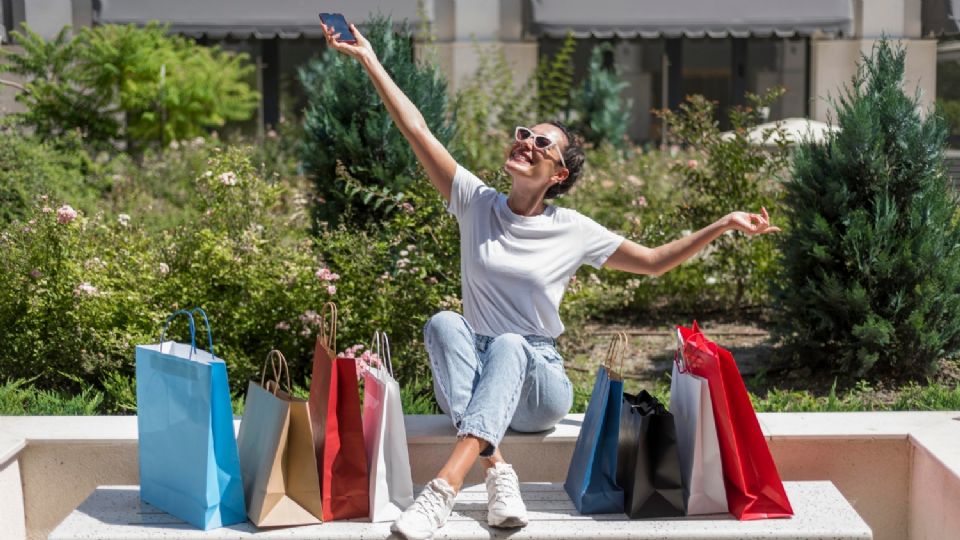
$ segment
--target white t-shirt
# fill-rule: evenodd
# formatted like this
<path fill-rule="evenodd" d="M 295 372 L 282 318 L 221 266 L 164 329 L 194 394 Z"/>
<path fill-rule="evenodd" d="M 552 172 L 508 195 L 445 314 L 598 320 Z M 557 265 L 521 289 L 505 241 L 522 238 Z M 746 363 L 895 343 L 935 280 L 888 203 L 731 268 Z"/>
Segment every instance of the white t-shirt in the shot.
<path fill-rule="evenodd" d="M 599 268 L 625 239 L 574 210 L 548 205 L 544 213 L 531 217 L 516 215 L 507 205 L 507 196 L 486 185 L 472 173 L 458 165 L 454 178 L 448 210 L 458 219 L 460 232 L 463 314 L 476 333 L 495 337 L 505 333 L 545 336 L 555 338 L 565 330 L 559 316 L 559 304 L 570 279 L 583 263 Z"/>

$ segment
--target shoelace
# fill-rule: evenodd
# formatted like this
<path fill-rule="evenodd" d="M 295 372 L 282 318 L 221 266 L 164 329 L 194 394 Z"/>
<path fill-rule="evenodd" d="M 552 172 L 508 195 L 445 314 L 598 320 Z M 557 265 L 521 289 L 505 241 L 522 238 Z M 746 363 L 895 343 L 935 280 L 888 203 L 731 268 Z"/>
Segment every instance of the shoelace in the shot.
<path fill-rule="evenodd" d="M 439 515 L 445 511 L 447 506 L 444 495 L 438 490 L 428 487 L 423 490 L 420 496 L 416 498 L 414 505 L 422 513 L 428 516 L 432 516 L 435 523 L 437 523 L 442 519 Z"/>
<path fill-rule="evenodd" d="M 512 497 L 520 498 L 519 484 L 518 479 L 514 471 L 508 470 L 495 475 L 495 501 L 503 503 L 508 499 Z"/>

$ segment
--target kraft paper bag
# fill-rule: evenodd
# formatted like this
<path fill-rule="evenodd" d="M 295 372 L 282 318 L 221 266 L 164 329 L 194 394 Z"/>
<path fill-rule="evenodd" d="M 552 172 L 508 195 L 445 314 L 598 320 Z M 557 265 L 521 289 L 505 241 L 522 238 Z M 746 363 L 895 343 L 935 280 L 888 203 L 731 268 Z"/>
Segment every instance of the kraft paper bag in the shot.
<path fill-rule="evenodd" d="M 266 358 L 272 369 L 272 379 L 268 380 L 266 363 L 260 384 L 249 382 L 244 412 L 238 438 L 240 460 L 248 517 L 257 527 L 273 527 L 315 524 L 322 522 L 321 492 L 313 444 L 313 434 L 307 401 L 291 397 L 288 366 L 280 351 L 272 350 Z M 280 379 L 285 373 L 287 392 L 280 390 Z"/>

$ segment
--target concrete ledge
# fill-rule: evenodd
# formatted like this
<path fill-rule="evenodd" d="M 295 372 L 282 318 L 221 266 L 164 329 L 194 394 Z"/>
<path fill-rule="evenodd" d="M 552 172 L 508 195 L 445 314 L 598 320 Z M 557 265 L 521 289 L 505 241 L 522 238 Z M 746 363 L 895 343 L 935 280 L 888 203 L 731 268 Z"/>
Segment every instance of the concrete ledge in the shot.
<path fill-rule="evenodd" d="M 960 412 L 882 412 L 874 413 L 760 413 L 758 417 L 783 480 L 831 480 L 875 532 L 877 540 L 902 540 L 906 538 L 953 538 L 946 532 L 960 530 L 960 420 Z M 28 538 L 43 538 L 99 485 L 138 485 L 136 417 L 119 417 L 0 417 L 0 437 L 26 441 L 17 458 L 23 485 L 23 510 Z M 533 434 L 508 433 L 501 448 L 525 482 L 563 482 L 583 415 L 569 415 L 552 431 Z M 429 481 L 446 458 L 455 440 L 455 430 L 446 416 L 407 416 L 406 423 L 414 481 L 420 485 Z M 468 477 L 469 484 L 482 482 L 479 466 Z"/>
<path fill-rule="evenodd" d="M 24 506 L 20 468 L 18 458 L 20 453 L 25 447 L 26 441 L 21 438 L 10 437 L 0 432 L 0 538 L 12 540 L 20 540 L 26 537 Z"/>
<path fill-rule="evenodd" d="M 855 540 L 872 538 L 871 530 L 830 482 L 787 482 L 785 487 L 795 512 L 794 518 L 739 522 L 728 514 L 673 519 L 628 520 L 624 514 L 580 515 L 560 484 L 522 483 L 521 490 L 528 507 L 529 525 L 523 529 L 506 531 L 492 529 L 486 525 L 486 492 L 483 484 L 466 487 L 457 498 L 456 505 L 447 523 L 434 537 L 438 539 L 486 539 L 497 537 L 520 539 L 566 538 L 640 540 L 666 539 L 703 540 L 721 538 L 784 540 L 816 539 Z M 201 531 L 141 501 L 137 486 L 104 486 L 99 488 L 50 535 L 50 540 L 76 540 L 92 538 L 143 540 L 166 538 L 236 540 L 249 537 L 300 540 L 328 539 L 391 538 L 390 523 L 371 523 L 360 520 L 336 521 L 313 526 L 270 529 L 258 529 L 249 522 L 210 531 Z"/>

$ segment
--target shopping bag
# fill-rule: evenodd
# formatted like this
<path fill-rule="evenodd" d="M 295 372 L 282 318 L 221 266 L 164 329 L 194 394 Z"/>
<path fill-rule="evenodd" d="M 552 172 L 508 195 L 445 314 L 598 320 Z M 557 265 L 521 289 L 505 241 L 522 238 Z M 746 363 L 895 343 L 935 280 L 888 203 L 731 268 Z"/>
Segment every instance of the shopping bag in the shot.
<path fill-rule="evenodd" d="M 322 494 L 323 520 L 328 521 L 369 516 L 369 483 L 355 360 L 350 358 L 339 358 L 335 356 L 337 315 L 335 303 L 326 303 L 321 312 L 321 327 L 315 348 L 309 399 L 310 416 L 314 431 L 314 446 Z"/>
<path fill-rule="evenodd" d="M 623 397 L 622 361 L 627 341 L 626 335 L 620 332 L 611 343 L 603 364 L 599 367 L 596 380 L 573 453 L 564 485 L 565 490 L 581 514 L 622 513 L 624 508 L 623 490 L 616 483 L 618 440 L 621 405 Z M 613 365 L 619 361 L 619 371 Z"/>
<path fill-rule="evenodd" d="M 364 371 L 363 431 L 369 474 L 369 494 L 370 518 L 372 522 L 393 521 L 414 501 L 413 487 L 399 385 L 394 377 L 387 334 L 377 331 L 373 339 L 373 347 L 379 360 L 378 364 L 368 366 Z"/>
<path fill-rule="evenodd" d="M 621 412 L 617 465 L 617 482 L 624 492 L 624 512 L 631 518 L 651 518 L 676 517 L 684 515 L 684 499 L 674 418 L 658 400 L 643 389 L 639 395 L 625 394 Z"/>
<path fill-rule="evenodd" d="M 724 474 L 726 493 L 729 511 L 740 520 L 789 517 L 793 512 L 741 376 L 731 353 L 707 339 L 694 322 L 693 329 L 678 327 L 684 343 L 683 350 L 689 372 L 706 379 L 709 385 Z"/>
<path fill-rule="evenodd" d="M 685 511 L 687 515 L 726 513 L 728 509 L 723 474 L 723 469 L 710 394 L 709 386 L 706 380 L 687 371 L 684 366 L 681 341 L 673 367 L 670 394 L 670 410 L 674 417 L 684 493 Z"/>
<path fill-rule="evenodd" d="M 190 311 L 178 310 L 166 319 L 158 344 L 138 345 L 136 351 L 138 450 L 141 500 L 202 529 L 209 529 L 240 523 L 247 520 L 226 366 L 223 360 L 215 356 L 209 322 L 201 308 Z M 163 341 L 170 322 L 179 315 L 187 316 L 191 340 L 189 344 Z M 209 352 L 197 348 L 194 314 L 202 316 L 207 332 Z"/>
<path fill-rule="evenodd" d="M 289 370 L 285 359 L 279 351 L 273 350 L 268 353 L 259 385 L 254 381 L 249 382 L 244 411 L 238 435 L 239 455 L 248 517 L 257 527 L 272 527 L 314 524 L 322 522 L 321 491 L 313 444 L 313 437 L 307 401 L 291 396 Z M 280 390 L 280 382 L 285 374 L 286 392 Z M 271 368 L 272 378 L 266 381 L 268 364 Z"/>

